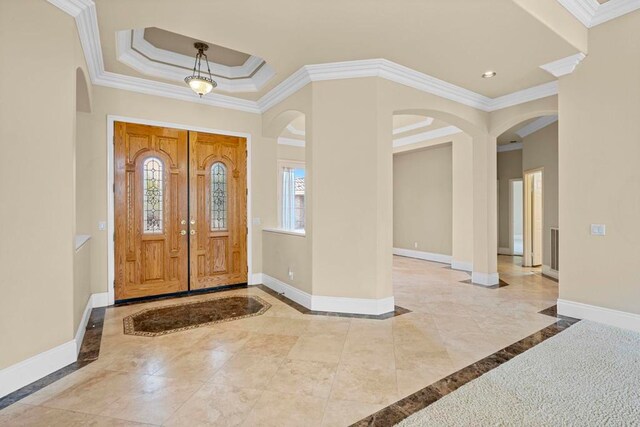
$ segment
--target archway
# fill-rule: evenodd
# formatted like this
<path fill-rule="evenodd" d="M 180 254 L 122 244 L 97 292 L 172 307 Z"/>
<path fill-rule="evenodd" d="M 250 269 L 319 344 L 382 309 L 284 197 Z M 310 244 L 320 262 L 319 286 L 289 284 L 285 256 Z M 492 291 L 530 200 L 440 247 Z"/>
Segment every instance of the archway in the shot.
<path fill-rule="evenodd" d="M 441 267 L 448 266 L 457 271 L 450 271 L 450 279 L 456 282 L 469 280 L 473 265 L 473 205 L 473 183 L 472 136 L 460 127 L 479 133 L 473 125 L 450 114 L 438 111 L 423 109 L 396 110 L 392 116 L 393 126 L 393 254 L 407 258 L 394 257 L 394 277 L 398 283 L 412 282 L 404 279 L 404 267 L 415 268 L 427 282 L 441 275 Z M 415 298 L 429 290 L 424 286 L 409 290 Z M 428 262 L 416 261 L 409 258 Z"/>
<path fill-rule="evenodd" d="M 500 132 L 497 137 L 498 219 L 498 251 L 501 263 L 525 267 L 527 272 L 537 272 L 556 278 L 559 274 L 558 251 L 558 116 L 554 110 L 530 111 L 525 114 L 511 118 L 495 128 L 494 132 Z"/>

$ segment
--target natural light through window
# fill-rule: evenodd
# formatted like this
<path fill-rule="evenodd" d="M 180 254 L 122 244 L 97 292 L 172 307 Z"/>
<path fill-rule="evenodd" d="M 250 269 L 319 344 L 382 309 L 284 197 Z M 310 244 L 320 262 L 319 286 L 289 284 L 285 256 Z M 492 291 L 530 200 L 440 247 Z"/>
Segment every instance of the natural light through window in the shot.
<path fill-rule="evenodd" d="M 283 229 L 304 232 L 305 226 L 305 171 L 303 163 L 295 163 L 281 163 L 279 170 L 279 177 L 280 187 L 279 191 L 280 215 L 280 227 Z"/>

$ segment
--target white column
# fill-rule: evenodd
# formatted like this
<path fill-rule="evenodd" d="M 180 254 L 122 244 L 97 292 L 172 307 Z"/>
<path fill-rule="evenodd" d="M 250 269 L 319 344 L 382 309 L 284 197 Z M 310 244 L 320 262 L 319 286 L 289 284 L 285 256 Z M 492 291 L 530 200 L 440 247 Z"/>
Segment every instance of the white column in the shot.
<path fill-rule="evenodd" d="M 458 270 L 472 271 L 473 251 L 473 148 L 472 137 L 465 133 L 461 133 L 454 136 L 452 148 L 453 196 L 452 260 L 451 267 Z"/>
<path fill-rule="evenodd" d="M 473 246 L 473 264 L 472 281 L 478 285 L 491 286 L 499 283 L 499 278 L 497 270 L 497 165 L 496 138 L 487 135 L 473 137 L 473 233 L 474 237 Z"/>

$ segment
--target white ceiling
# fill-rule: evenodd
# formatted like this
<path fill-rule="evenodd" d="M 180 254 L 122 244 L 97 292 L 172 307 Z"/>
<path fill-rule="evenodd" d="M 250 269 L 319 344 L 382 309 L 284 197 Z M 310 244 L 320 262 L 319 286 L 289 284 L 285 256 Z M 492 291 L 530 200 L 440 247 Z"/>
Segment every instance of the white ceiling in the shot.
<path fill-rule="evenodd" d="M 610 0 L 602 4 L 592 0 L 548 0 L 549 4 L 532 3 L 528 0 L 365 0 L 311 2 L 244 0 L 210 3 L 199 0 L 136 0 L 47 0 L 52 4 L 74 17 L 93 84 L 261 114 L 311 81 L 376 76 L 485 111 L 492 111 L 557 94 L 557 77 L 572 72 L 585 56 L 572 45 L 586 49 L 587 29 L 640 9 L 640 0 Z M 252 54 L 245 65 L 264 60 L 251 79 L 238 84 L 223 82 L 208 97 L 198 98 L 182 83 L 182 75 L 153 72 L 146 66 L 136 67 L 132 60 L 119 62 L 124 36 L 133 29 L 156 27 L 196 40 L 207 40 L 225 48 Z M 499 74 L 490 80 L 478 76 L 490 68 Z M 556 28 L 559 21 L 568 25 L 573 33 Z M 566 9 L 570 14 L 563 15 L 558 7 Z M 582 24 L 585 32 L 574 26 Z M 233 97 L 223 92 L 235 92 Z"/>
<path fill-rule="evenodd" d="M 160 1 L 96 0 L 97 13 L 105 67 L 107 71 L 138 77 L 150 78 L 120 62 L 116 59 L 115 32 L 124 29 L 156 27 L 194 39 L 205 40 L 227 48 L 261 57 L 274 68 L 277 75 L 256 93 L 237 93 L 239 97 L 256 100 L 303 65 L 365 59 L 384 58 L 492 98 L 552 81 L 553 77 L 538 66 L 578 53 L 576 49 L 539 21 L 510 0 L 409 0 L 381 1 L 365 0 L 306 2 L 287 0 L 242 0 L 230 2 L 203 2 L 198 0 Z M 489 68 L 499 73 L 493 79 L 483 79 L 479 76 Z M 175 84 L 179 83 L 151 77 L 157 80 Z"/>

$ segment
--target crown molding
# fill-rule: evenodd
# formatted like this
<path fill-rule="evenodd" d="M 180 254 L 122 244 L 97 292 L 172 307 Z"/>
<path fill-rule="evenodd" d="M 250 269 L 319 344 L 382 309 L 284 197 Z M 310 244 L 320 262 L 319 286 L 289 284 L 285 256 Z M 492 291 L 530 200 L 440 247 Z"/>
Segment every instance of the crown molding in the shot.
<path fill-rule="evenodd" d="M 311 82 L 310 77 L 306 70 L 305 65 L 260 98 L 257 102 L 258 106 L 262 112 L 264 112 L 281 102 Z"/>
<path fill-rule="evenodd" d="M 495 111 L 546 97 L 553 96 L 558 94 L 558 81 L 553 81 L 548 83 L 547 83 L 508 94 L 491 100 L 490 107 L 487 111 Z"/>
<path fill-rule="evenodd" d="M 215 93 L 202 98 L 196 97 L 189 88 L 146 79 L 123 75 L 105 71 L 102 54 L 95 3 L 91 0 L 47 0 L 52 4 L 75 18 L 90 77 L 93 84 L 181 100 L 260 114 L 276 105 L 313 81 L 369 77 L 379 77 L 471 107 L 489 112 L 558 94 L 557 82 L 552 82 L 519 91 L 493 99 L 409 68 L 384 59 L 373 59 L 310 65 L 303 66 L 263 96 L 257 102 Z"/>
<path fill-rule="evenodd" d="M 393 135 L 395 135 L 422 128 L 430 126 L 433 122 L 434 118 L 428 117 L 426 119 L 416 123 L 400 127 L 393 130 Z"/>
<path fill-rule="evenodd" d="M 396 148 L 404 146 L 423 142 L 446 136 L 457 134 L 463 131 L 455 126 L 448 126 L 436 129 L 430 131 L 421 133 L 401 138 L 393 139 L 393 148 Z"/>
<path fill-rule="evenodd" d="M 277 140 L 278 144 L 282 145 L 286 145 L 298 147 L 303 147 L 305 146 L 305 142 L 306 141 L 297 139 L 281 137 L 278 137 Z"/>
<path fill-rule="evenodd" d="M 143 74 L 177 82 L 184 83 L 184 78 L 192 72 L 185 70 L 181 65 L 177 65 L 173 62 L 169 63 L 155 61 L 132 47 L 132 31 L 130 30 L 116 32 L 116 44 L 117 60 Z M 215 80 L 219 90 L 232 93 L 241 92 L 255 92 L 261 89 L 275 74 L 272 68 L 260 60 L 256 67 L 258 67 L 254 74 L 249 77 L 227 78 L 212 71 L 212 74 L 216 74 Z M 176 54 L 175 61 L 179 61 L 180 54 Z M 168 55 L 171 52 L 165 51 Z M 220 72 L 220 65 L 217 71 Z M 230 66 L 225 68 L 232 69 Z"/>
<path fill-rule="evenodd" d="M 202 98 L 195 96 L 192 90 L 186 86 L 181 86 L 134 77 L 104 71 L 95 79 L 94 84 L 107 87 L 175 99 L 183 101 L 198 103 L 211 106 L 231 109 L 260 114 L 261 112 L 254 101 L 247 100 L 240 98 L 218 94 L 211 94 Z"/>
<path fill-rule="evenodd" d="M 565 75 L 572 73 L 581 62 L 586 56 L 584 53 L 580 52 L 579 53 L 545 64 L 540 66 L 540 68 L 548 72 L 554 76 L 558 78 Z"/>
<path fill-rule="evenodd" d="M 532 122 L 521 128 L 515 132 L 520 138 L 524 138 L 535 132 L 536 132 L 558 121 L 558 115 L 550 115 L 546 116 L 540 117 Z"/>
<path fill-rule="evenodd" d="M 500 145 L 497 145 L 497 153 L 506 152 L 520 150 L 524 147 L 522 142 L 518 142 L 516 143 L 512 143 Z"/>
<path fill-rule="evenodd" d="M 47 0 L 53 5 L 75 18 L 77 29 L 87 65 L 90 79 L 94 82 L 97 76 L 104 67 L 102 55 L 102 50 L 99 35 L 97 16 L 95 4 L 92 0 Z"/>
<path fill-rule="evenodd" d="M 590 28 L 624 15 L 640 8 L 640 0 L 610 0 L 602 5 L 595 0 L 556 0 L 563 6 L 586 27 Z"/>

